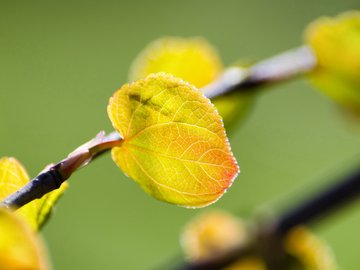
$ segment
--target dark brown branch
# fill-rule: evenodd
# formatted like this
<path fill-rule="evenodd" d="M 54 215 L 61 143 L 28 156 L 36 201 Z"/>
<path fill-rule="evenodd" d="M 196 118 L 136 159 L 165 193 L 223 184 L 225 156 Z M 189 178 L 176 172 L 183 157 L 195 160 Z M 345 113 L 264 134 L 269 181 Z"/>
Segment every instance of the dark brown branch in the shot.
<path fill-rule="evenodd" d="M 360 193 L 360 170 L 357 170 L 332 186 L 313 196 L 281 215 L 277 222 L 275 230 L 279 235 L 284 235 L 292 228 L 300 224 L 304 224 L 316 222 L 322 217 L 337 209 L 346 205 L 350 202 L 359 197 Z"/>
<path fill-rule="evenodd" d="M 257 63 L 249 68 L 232 67 L 226 70 L 220 78 L 202 89 L 202 90 L 208 98 L 212 98 L 227 94 L 234 91 L 249 91 L 255 88 L 272 83 L 281 82 L 313 70 L 316 65 L 316 59 L 311 49 L 307 46 L 302 46 L 302 47 L 280 54 L 263 61 Z"/>
<path fill-rule="evenodd" d="M 0 205 L 7 208 L 16 209 L 36 199 L 40 198 L 46 194 L 60 187 L 62 183 L 66 180 L 78 169 L 86 165 L 95 157 L 109 150 L 113 147 L 119 145 L 121 142 L 121 137 L 116 131 L 106 136 L 101 131 L 96 137 L 78 148 L 67 157 L 58 163 L 51 166 L 34 178 L 26 185 L 3 200 Z"/>

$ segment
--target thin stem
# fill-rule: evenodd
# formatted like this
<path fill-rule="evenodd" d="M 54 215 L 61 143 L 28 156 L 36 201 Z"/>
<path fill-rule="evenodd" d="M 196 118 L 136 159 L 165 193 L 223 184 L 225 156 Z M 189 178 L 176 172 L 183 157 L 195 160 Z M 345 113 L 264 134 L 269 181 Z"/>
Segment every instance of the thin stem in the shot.
<path fill-rule="evenodd" d="M 341 207 L 358 198 L 360 194 L 360 169 L 349 175 L 341 181 L 313 196 L 281 215 L 276 225 L 276 232 L 280 235 L 284 235 L 292 228 L 298 225 L 318 221 L 320 218 L 336 209 Z"/>
<path fill-rule="evenodd" d="M 208 98 L 212 98 L 230 93 L 234 91 L 248 91 L 251 89 L 264 85 L 283 81 L 308 72 L 314 69 L 316 65 L 316 59 L 311 49 L 307 46 L 303 46 L 298 48 L 275 56 L 257 63 L 249 68 L 232 67 L 226 70 L 220 78 L 202 89 L 202 90 Z"/>
<path fill-rule="evenodd" d="M 122 141 L 120 135 L 116 132 L 110 133 L 109 135 L 105 136 L 104 132 L 100 132 L 96 137 L 79 147 L 64 159 L 56 164 L 49 167 L 44 171 L 42 172 L 23 187 L 3 200 L 0 204 L 3 207 L 14 209 L 14 210 L 36 199 L 40 198 L 46 194 L 60 187 L 63 182 L 69 178 L 72 174 L 74 172 L 80 168 L 87 165 L 94 158 L 116 146 L 120 145 Z"/>

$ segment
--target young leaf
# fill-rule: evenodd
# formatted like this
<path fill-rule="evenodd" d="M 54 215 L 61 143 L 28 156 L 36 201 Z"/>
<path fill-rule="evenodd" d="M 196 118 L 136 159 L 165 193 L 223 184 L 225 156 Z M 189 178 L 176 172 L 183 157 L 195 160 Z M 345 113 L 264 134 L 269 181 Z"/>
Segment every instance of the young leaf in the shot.
<path fill-rule="evenodd" d="M 307 42 L 313 50 L 318 62 L 317 70 L 310 74 L 311 81 L 322 91 L 341 105 L 353 112 L 360 115 L 360 11 L 355 11 L 342 14 L 335 18 L 329 18 L 327 17 L 321 18 L 310 24 L 306 31 L 305 37 Z"/>
<path fill-rule="evenodd" d="M 331 249 L 326 243 L 315 235 L 309 230 L 305 227 L 300 227 L 293 228 L 286 238 L 284 244 L 287 252 L 296 258 L 305 266 L 304 269 L 308 269 L 321 270 L 325 269 L 328 270 L 334 270 L 338 269 L 337 264 Z"/>
<path fill-rule="evenodd" d="M 23 220 L 16 216 L 15 213 L 12 213 L 4 209 L 0 209 L 0 270 L 46 270 L 51 268 L 48 265 L 46 253 L 41 240 L 34 233 Z"/>
<path fill-rule="evenodd" d="M 164 72 L 169 73 L 186 81 L 201 89 L 205 86 L 217 80 L 223 73 L 223 66 L 220 57 L 215 49 L 209 42 L 202 38 L 193 38 L 165 37 L 152 42 L 139 54 L 133 63 L 131 68 L 129 77 L 130 81 L 141 79 L 152 73 Z M 234 92 L 229 95 L 217 97 L 212 100 L 223 120 L 227 130 L 240 122 L 248 112 L 254 96 L 247 93 Z"/>
<path fill-rule="evenodd" d="M 231 152 L 223 126 L 222 121 L 215 108 L 207 98 L 193 86 L 171 75 L 163 73 L 150 75 L 146 78 L 130 84 L 126 84 L 116 92 L 110 100 L 108 107 L 108 114 L 113 125 L 123 138 L 123 142 L 120 147 L 113 148 L 112 157 L 119 167 L 139 184 L 147 193 L 160 200 L 187 207 L 201 207 L 212 203 L 220 197 L 232 183 L 238 172 L 238 167 L 236 161 Z"/>
<path fill-rule="evenodd" d="M 41 198 L 42 199 L 35 200 L 17 210 L 18 214 L 35 230 L 38 230 L 46 221 L 48 217 L 51 213 L 53 207 L 56 202 L 60 197 L 68 186 L 65 181 L 60 188 L 49 193 Z M 5 198 L 29 182 L 29 177 L 26 171 L 22 165 L 14 158 L 3 157 L 0 161 L 0 198 L 1 200 Z"/>
<path fill-rule="evenodd" d="M 250 234 L 246 232 L 246 227 L 242 220 L 226 212 L 218 210 L 206 212 L 198 216 L 198 217 L 187 224 L 181 236 L 181 243 L 187 260 L 192 261 L 199 261 L 206 260 L 215 256 L 218 256 L 232 250 L 237 247 L 238 247 L 239 243 L 244 243 L 247 241 Z"/>
<path fill-rule="evenodd" d="M 181 78 L 185 80 L 199 88 L 203 87 L 216 79 L 221 74 L 223 67 L 220 59 L 215 48 L 204 39 L 200 38 L 191 38 L 165 37 L 152 42 L 140 53 L 131 66 L 130 75 L 130 81 L 142 79 L 152 73 L 165 72 L 170 73 L 177 77 Z"/>

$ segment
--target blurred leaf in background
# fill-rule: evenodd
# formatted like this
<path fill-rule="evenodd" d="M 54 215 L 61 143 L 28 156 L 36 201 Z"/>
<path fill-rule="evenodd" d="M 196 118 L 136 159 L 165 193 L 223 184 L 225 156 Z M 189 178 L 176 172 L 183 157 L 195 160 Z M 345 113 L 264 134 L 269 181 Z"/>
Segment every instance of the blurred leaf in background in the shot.
<path fill-rule="evenodd" d="M 132 64 L 129 77 L 131 81 L 137 79 L 143 78 L 152 73 L 163 72 L 170 73 L 189 82 L 202 90 L 201 88 L 219 79 L 224 71 L 223 64 L 215 48 L 206 39 L 198 37 L 193 38 L 165 37 L 154 41 L 149 44 L 141 51 Z M 253 94 L 249 93 L 238 93 L 234 92 L 228 95 L 215 98 L 212 101 L 222 117 L 227 131 L 233 130 L 235 125 L 237 128 L 247 114 L 252 103 Z"/>
<path fill-rule="evenodd" d="M 360 11 L 349 11 L 334 18 L 327 17 L 323 17 L 310 24 L 306 32 L 306 41 L 314 51 L 318 62 L 318 66 L 316 72 L 311 75 L 311 80 L 319 89 L 343 106 L 360 116 Z"/>
<path fill-rule="evenodd" d="M 195 38 L 163 37 L 150 43 L 137 57 L 134 61 L 131 67 L 129 77 L 130 81 L 141 79 L 152 73 L 165 72 L 170 73 L 177 77 L 181 78 L 185 80 L 199 88 L 203 87 L 208 84 L 217 79 L 223 69 L 222 63 L 215 48 L 201 37 Z"/>

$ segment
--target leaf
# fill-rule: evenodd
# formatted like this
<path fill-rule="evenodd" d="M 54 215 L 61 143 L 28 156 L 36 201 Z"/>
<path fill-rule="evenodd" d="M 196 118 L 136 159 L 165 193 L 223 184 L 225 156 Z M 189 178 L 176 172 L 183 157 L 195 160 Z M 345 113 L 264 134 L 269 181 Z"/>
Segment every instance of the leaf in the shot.
<path fill-rule="evenodd" d="M 47 256 L 41 240 L 22 219 L 16 216 L 15 213 L 11 213 L 7 210 L 0 208 L 0 270 L 45 270 L 50 268 L 47 261 Z"/>
<path fill-rule="evenodd" d="M 219 113 L 222 117 L 224 121 L 224 125 L 229 135 L 231 135 L 233 131 L 242 124 L 247 118 L 246 118 L 249 114 L 254 103 L 255 99 L 255 95 L 256 93 L 252 93 L 250 90 L 249 93 L 244 93 L 239 91 L 234 91 L 226 95 L 221 96 L 213 98 L 212 101 Z"/>
<path fill-rule="evenodd" d="M 160 200 L 187 207 L 201 207 L 212 203 L 220 197 L 232 183 L 238 172 L 238 167 L 230 149 L 220 116 L 218 115 L 214 106 L 193 86 L 171 75 L 163 73 L 149 75 L 146 79 L 122 86 L 110 100 L 108 107 L 108 114 L 113 125 L 123 138 L 122 146 L 113 148 L 112 157 L 119 167 L 139 184 L 147 193 Z"/>
<path fill-rule="evenodd" d="M 130 75 L 130 81 L 142 79 L 152 73 L 165 72 L 170 73 L 177 77 L 181 78 L 200 88 L 215 80 L 221 73 L 223 68 L 221 61 L 215 48 L 203 38 L 191 38 L 169 37 L 165 37 L 152 42 L 139 54 L 131 66 Z"/>
<path fill-rule="evenodd" d="M 40 199 L 35 200 L 31 202 L 17 210 L 18 214 L 35 230 L 37 230 L 44 224 L 51 213 L 53 207 L 56 202 L 67 188 L 68 184 L 64 182 L 59 189 L 53 191 L 44 196 Z M 23 186 L 29 182 L 29 177 L 26 171 L 22 165 L 14 158 L 3 157 L 0 161 L 0 200 L 4 199 L 9 195 L 15 192 Z"/>
<path fill-rule="evenodd" d="M 218 79 L 222 74 L 224 70 L 219 56 L 215 48 L 209 42 L 202 38 L 193 38 L 165 37 L 152 42 L 141 52 L 134 61 L 131 68 L 129 77 L 130 81 L 142 79 L 152 73 L 163 72 L 169 73 L 191 83 L 202 91 L 207 89 L 200 89 Z M 223 120 L 225 126 L 228 131 L 237 125 L 244 119 L 248 112 L 254 96 L 247 93 L 234 92 L 229 95 L 217 97 L 212 100 Z"/>
<path fill-rule="evenodd" d="M 239 218 L 223 211 L 216 210 L 214 211 L 205 212 L 187 224 L 181 238 L 182 248 L 188 261 L 195 263 L 204 261 L 230 253 L 240 246 L 246 247 L 250 243 L 253 232 L 248 231 L 248 226 Z M 265 270 L 266 268 L 265 263 L 262 258 L 254 253 L 246 255 L 221 270 Z"/>
<path fill-rule="evenodd" d="M 307 28 L 305 35 L 306 42 L 313 50 L 318 62 L 317 68 L 310 75 L 311 82 L 318 88 L 342 106 L 360 115 L 360 11 L 353 11 L 342 14 L 334 18 L 323 17 L 310 24 Z"/>
<path fill-rule="evenodd" d="M 226 212 L 218 210 L 203 213 L 187 224 L 182 234 L 181 241 L 183 250 L 187 259 L 188 260 L 193 262 L 206 260 L 215 256 L 219 256 L 228 252 L 239 246 L 239 243 L 245 244 L 250 234 L 246 230 L 246 226 L 242 220 Z"/>
<path fill-rule="evenodd" d="M 338 269 L 337 264 L 331 249 L 327 244 L 315 235 L 309 230 L 306 227 L 300 226 L 296 227 L 290 231 L 285 239 L 285 243 L 284 244 L 287 252 L 291 255 L 298 259 L 304 267 L 306 269 L 322 270 L 324 269 L 329 270 L 333 270 Z"/>

